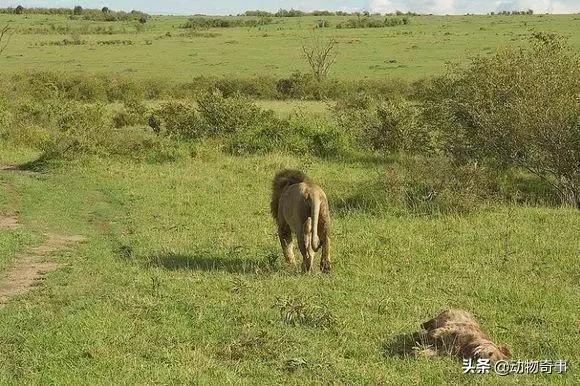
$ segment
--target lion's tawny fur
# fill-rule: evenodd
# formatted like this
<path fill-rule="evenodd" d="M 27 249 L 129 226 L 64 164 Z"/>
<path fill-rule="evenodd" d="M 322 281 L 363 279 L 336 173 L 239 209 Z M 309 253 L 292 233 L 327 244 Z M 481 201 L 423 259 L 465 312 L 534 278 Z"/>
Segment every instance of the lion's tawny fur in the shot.
<path fill-rule="evenodd" d="M 277 222 L 280 241 L 286 261 L 293 264 L 294 260 L 292 237 L 293 232 L 296 236 L 298 245 L 303 256 L 303 271 L 310 271 L 312 266 L 314 252 L 322 247 L 321 270 L 325 272 L 330 272 L 330 217 L 327 197 L 322 189 L 314 183 L 301 171 L 289 169 L 285 169 L 278 172 L 275 176 L 272 183 L 272 198 L 270 207 L 272 216 Z"/>
<path fill-rule="evenodd" d="M 275 176 L 272 183 L 272 196 L 270 208 L 272 217 L 277 221 L 278 215 L 278 207 L 281 195 L 283 191 L 287 186 L 299 183 L 308 181 L 308 177 L 302 172 L 297 170 L 289 169 L 285 169 L 278 171 Z"/>
<path fill-rule="evenodd" d="M 451 309 L 443 312 L 436 317 L 422 324 L 421 327 L 427 330 L 427 335 L 437 346 L 454 355 L 459 355 L 465 358 L 471 357 L 484 358 L 489 358 L 492 362 L 509 358 L 511 354 L 505 345 L 498 346 L 492 342 L 471 314 L 463 310 Z"/>

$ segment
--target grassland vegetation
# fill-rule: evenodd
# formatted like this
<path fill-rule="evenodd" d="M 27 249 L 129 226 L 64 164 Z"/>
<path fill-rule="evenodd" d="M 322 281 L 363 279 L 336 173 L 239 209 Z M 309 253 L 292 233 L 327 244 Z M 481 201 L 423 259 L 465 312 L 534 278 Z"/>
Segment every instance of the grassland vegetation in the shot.
<path fill-rule="evenodd" d="M 3 52 L 7 47 L 14 32 L 8 25 L 7 25 L 0 28 L 0 56 Z"/>
<path fill-rule="evenodd" d="M 0 165 L 19 165 L 0 172 L 0 216 L 19 216 L 20 228 L 0 229 L 0 274 L 25 250 L 41 243 L 47 232 L 87 235 L 87 243 L 54 257 L 69 266 L 48 276 L 44 285 L 0 308 L 0 378 L 22 383 L 185 383 L 409 383 L 473 383 L 454 359 L 412 359 L 405 351 L 421 321 L 449 307 L 472 310 L 494 339 L 507 343 L 515 358 L 578 360 L 575 326 L 578 308 L 577 235 L 578 231 L 579 79 L 577 16 L 528 15 L 455 17 L 392 15 L 388 18 L 412 17 L 412 24 L 384 28 L 332 28 L 339 52 L 331 73 L 319 79 L 300 56 L 302 43 L 318 19 L 336 25 L 358 15 L 344 13 L 303 15 L 298 11 L 216 18 L 236 22 L 272 18 L 271 25 L 182 28 L 187 18 L 150 16 L 140 31 L 138 19 L 105 21 L 108 10 L 99 10 L 98 20 L 83 19 L 90 11 L 26 10 L 0 15 L 16 33 L 0 59 Z M 303 275 L 284 265 L 267 205 L 272 175 L 283 167 L 302 170 L 325 188 L 333 217 L 333 275 Z M 512 384 L 573 383 L 575 373 L 483 378 L 474 381 Z M 457 54 L 467 43 L 480 55 L 465 59 L 443 71 L 441 63 Z M 87 44 L 39 46 L 39 42 L 60 41 L 76 32 Z M 568 33 L 568 42 L 538 31 L 546 29 Z M 120 52 L 136 62 L 126 69 L 120 62 Z M 119 34 L 104 44 L 102 33 Z M 360 15 L 380 21 L 385 16 Z M 176 60 L 160 61 L 161 53 Z"/>
<path fill-rule="evenodd" d="M 438 174 L 462 176 L 459 165 L 466 165 L 465 169 L 486 176 L 490 169 L 513 177 L 515 169 L 536 176 L 538 189 L 530 197 L 530 202 L 549 202 L 553 200 L 536 195 L 550 185 L 562 203 L 577 205 L 578 189 L 578 120 L 580 108 L 574 96 L 578 94 L 578 56 L 565 42 L 552 36 L 539 35 L 533 38 L 534 44 L 531 48 L 506 49 L 491 57 L 473 59 L 472 64 L 432 81 L 394 87 L 396 91 L 381 95 L 366 92 L 374 83 L 363 86 L 362 90 L 350 89 L 339 82 L 335 94 L 346 95 L 335 104 L 331 120 L 295 113 L 283 118 L 258 106 L 251 97 L 270 95 L 281 97 L 318 94 L 332 89 L 333 80 L 319 80 L 313 75 L 296 75 L 284 81 L 265 77 L 256 82 L 222 78 L 199 78 L 190 85 L 171 86 L 163 82 L 136 82 L 128 79 L 91 76 L 63 77 L 49 73 L 22 74 L 9 80 L 5 99 L 17 94 L 22 100 L 15 98 L 13 117 L 16 126 L 30 124 L 28 134 L 39 133 L 40 139 L 31 141 L 50 155 L 82 153 L 101 154 L 110 146 L 112 155 L 123 152 L 110 139 L 125 135 L 136 153 L 153 151 L 157 145 L 164 155 L 170 142 L 178 149 L 180 140 L 197 142 L 203 139 L 219 140 L 227 151 L 234 154 L 247 154 L 280 151 L 326 157 L 346 157 L 365 149 L 385 154 L 450 159 L 459 166 L 452 168 L 445 165 Z M 422 187 L 415 181 L 399 182 L 410 202 L 443 200 L 444 195 L 458 196 L 458 208 L 468 208 L 458 186 L 470 179 L 480 181 L 469 174 L 455 182 L 442 178 L 436 182 L 429 178 Z M 514 198 L 512 189 L 499 189 L 498 178 L 493 178 L 497 186 L 471 196 Z M 121 110 L 110 114 L 105 105 L 123 101 Z M 153 101 L 164 96 L 172 100 L 158 104 Z M 548 115 L 541 112 L 545 102 L 549 101 Z M 403 196 L 395 194 L 400 202 L 406 201 Z M 153 102 L 148 106 L 141 101 L 147 99 Z M 135 140 L 140 135 L 144 135 L 144 142 Z M 323 57 L 327 58 L 330 51 L 323 50 Z M 448 202 L 441 207 L 454 208 Z M 447 164 L 434 162 L 433 167 Z"/>
<path fill-rule="evenodd" d="M 28 7 L 25 14 L 0 13 L 0 26 L 8 24 L 15 31 L 14 42 L 6 53 L 0 73 L 10 75 L 19 73 L 24 69 L 48 71 L 61 70 L 70 74 L 95 74 L 122 75 L 145 81 L 154 77 L 172 82 L 185 83 L 197 76 L 252 79 L 258 75 L 266 75 L 277 79 L 288 78 L 293 72 L 308 73 L 308 63 L 296 59 L 304 37 L 308 36 L 310 29 L 321 20 L 328 23 L 332 28 L 321 28 L 339 41 L 340 59 L 334 67 L 332 76 L 341 81 L 375 81 L 379 83 L 391 80 L 416 81 L 432 75 L 443 75 L 448 61 L 466 64 L 473 55 L 490 55 L 495 49 L 509 44 L 526 45 L 528 36 L 534 32 L 555 32 L 569 37 L 572 48 L 580 48 L 580 37 L 575 33 L 578 15 L 458 16 L 447 17 L 396 15 L 384 16 L 368 15 L 374 19 L 411 17 L 411 24 L 382 28 L 334 28 L 339 23 L 354 17 L 330 15 L 291 17 L 275 17 L 272 24 L 254 27 L 211 28 L 207 29 L 181 28 L 188 20 L 188 16 L 151 16 L 143 26 L 137 19 L 115 21 L 85 20 L 82 15 L 71 18 L 72 8 L 65 13 L 28 13 Z M 78 32 L 89 44 L 73 47 L 36 50 L 28 49 L 40 41 L 60 40 Z M 121 40 L 132 40 L 136 43 L 125 50 L 114 50 L 109 47 L 92 45 L 102 35 L 111 34 Z M 218 17 L 229 20 L 258 19 L 257 15 L 240 17 Z M 163 52 L 172 57 L 171 61 L 164 60 Z M 38 59 L 31 65 L 30 57 Z M 95 10 L 100 16 L 103 10 Z"/>
<path fill-rule="evenodd" d="M 379 19 L 375 17 L 371 17 L 367 16 L 359 17 L 346 20 L 341 22 L 336 25 L 336 28 L 340 29 L 343 28 L 375 28 L 392 27 L 397 26 L 406 25 L 410 24 L 410 17 L 387 17 L 383 19 Z"/>
<path fill-rule="evenodd" d="M 506 49 L 489 58 L 476 58 L 470 68 L 449 76 L 446 81 L 439 83 L 439 92 L 435 92 L 431 108 L 440 119 L 433 121 L 446 131 L 447 147 L 458 161 L 473 160 L 488 161 L 503 165 L 520 167 L 538 176 L 553 186 L 563 202 L 580 207 L 580 100 L 580 55 L 569 47 L 562 39 L 552 35 L 539 34 L 534 36 L 533 49 Z"/>
<path fill-rule="evenodd" d="M 189 19 L 182 27 L 183 28 L 203 29 L 216 28 L 225 28 L 248 27 L 255 27 L 267 25 L 273 23 L 272 18 L 266 17 L 254 18 L 250 19 L 244 18 L 234 18 L 212 17 L 197 16 Z"/>

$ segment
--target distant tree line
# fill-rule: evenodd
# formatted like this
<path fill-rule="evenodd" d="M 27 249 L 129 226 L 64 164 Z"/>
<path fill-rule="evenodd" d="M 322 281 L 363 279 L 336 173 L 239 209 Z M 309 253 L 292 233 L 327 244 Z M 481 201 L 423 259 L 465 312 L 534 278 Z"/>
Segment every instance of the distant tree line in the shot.
<path fill-rule="evenodd" d="M 216 28 L 223 28 L 246 27 L 256 27 L 271 24 L 273 19 L 269 17 L 262 17 L 251 19 L 238 19 L 215 17 L 194 16 L 188 19 L 188 21 L 180 27 L 185 28 L 201 29 Z"/>
<path fill-rule="evenodd" d="M 287 10 L 285 9 L 281 9 L 276 12 L 271 12 L 259 10 L 253 10 L 247 11 L 241 14 L 237 16 L 271 17 L 291 17 L 314 16 L 383 16 L 379 13 L 371 13 L 367 11 L 359 12 L 360 11 L 353 12 L 337 11 L 317 10 L 309 12 L 293 9 Z M 395 16 L 393 15 L 401 16 L 405 15 L 410 16 L 417 16 L 418 14 L 414 12 L 405 12 L 397 11 L 394 13 L 388 13 L 384 16 Z"/>
<path fill-rule="evenodd" d="M 336 28 L 340 29 L 343 28 L 373 28 L 390 27 L 410 24 L 410 18 L 406 16 L 402 17 L 387 17 L 383 19 L 367 17 L 362 17 L 352 18 L 337 24 Z"/>
<path fill-rule="evenodd" d="M 526 10 L 528 11 L 515 11 L 517 10 L 511 11 L 506 11 L 492 12 L 488 14 L 490 15 L 533 15 L 534 13 L 535 12 L 531 9 Z"/>
<path fill-rule="evenodd" d="M 76 6 L 73 8 L 41 8 L 37 7 L 27 8 L 19 5 L 16 7 L 0 8 L 0 14 L 36 14 L 59 15 L 68 15 L 72 17 L 78 16 L 85 20 L 106 21 L 117 21 L 138 20 L 142 23 L 146 22 L 148 15 L 142 11 L 133 10 L 129 12 L 121 11 L 115 11 L 111 10 L 107 7 L 103 7 L 102 9 L 84 9 L 80 6 Z"/>

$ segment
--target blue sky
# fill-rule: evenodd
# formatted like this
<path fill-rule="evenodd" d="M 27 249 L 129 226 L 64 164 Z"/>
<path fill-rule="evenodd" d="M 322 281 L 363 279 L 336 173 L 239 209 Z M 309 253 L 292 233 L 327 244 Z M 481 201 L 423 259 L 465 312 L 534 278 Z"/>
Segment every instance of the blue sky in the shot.
<path fill-rule="evenodd" d="M 71 7 L 75 5 L 80 5 L 86 8 L 100 8 L 104 6 L 117 10 L 121 9 L 126 10 L 136 9 L 157 14 L 191 14 L 195 13 L 216 14 L 236 14 L 249 9 L 257 9 L 273 11 L 283 8 L 288 9 L 292 8 L 306 10 L 320 9 L 353 11 L 392 12 L 396 10 L 440 14 L 486 13 L 493 11 L 533 9 L 537 13 L 580 13 L 580 0 L 320 0 L 316 1 L 298 0 L 280 0 L 276 1 L 256 0 L 213 0 L 209 1 L 187 0 L 119 0 L 115 1 L 97 0 L 0 0 L 0 7 L 4 7 L 22 5 L 26 7 Z"/>

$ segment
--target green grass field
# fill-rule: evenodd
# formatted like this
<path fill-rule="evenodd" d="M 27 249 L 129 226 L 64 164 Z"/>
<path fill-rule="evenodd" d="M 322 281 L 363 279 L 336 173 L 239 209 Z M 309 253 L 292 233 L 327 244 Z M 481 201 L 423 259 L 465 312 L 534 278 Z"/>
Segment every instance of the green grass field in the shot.
<path fill-rule="evenodd" d="M 56 258 L 69 266 L 50 275 L 42 287 L 1 309 L 0 378 L 21 383 L 108 383 L 112 378 L 122 383 L 379 383 L 488 383 L 491 379 L 461 373 L 460 363 L 453 359 L 420 360 L 400 356 L 400 340 L 418 329 L 420 323 L 447 307 L 461 307 L 475 311 L 494 339 L 508 344 L 516 358 L 564 358 L 572 362 L 568 375 L 512 376 L 500 380 L 509 384 L 572 383 L 576 382 L 578 298 L 578 213 L 573 209 L 550 209 L 502 206 L 464 216 L 420 217 L 382 217 L 334 208 L 333 275 L 303 274 L 282 265 L 275 227 L 268 214 L 269 180 L 278 167 L 301 167 L 324 185 L 333 204 L 349 196 L 353 186 L 384 170 L 382 165 L 363 162 L 324 161 L 279 155 L 238 158 L 205 148 L 194 160 L 156 165 L 90 158 L 50 167 L 39 173 L 3 172 L 0 176 L 3 185 L 11 184 L 19 194 L 15 203 L 2 191 L 3 211 L 18 210 L 25 229 L 3 232 L 3 267 L 19 249 L 39 241 L 44 230 L 86 235 L 89 242 Z M 327 322 L 286 325 L 275 304 L 281 300 L 306 303 L 313 316 Z M 6 149 L 3 162 L 29 159 Z"/>
<path fill-rule="evenodd" d="M 0 68 L 2 73 L 34 69 L 115 74 L 147 78 L 162 78 L 185 82 L 198 75 L 232 75 L 240 77 L 266 73 L 278 76 L 287 76 L 297 70 L 304 72 L 309 71 L 301 55 L 301 43 L 320 17 L 274 18 L 274 24 L 253 28 L 214 28 L 201 33 L 214 33 L 214 37 L 195 37 L 179 36 L 189 31 L 179 27 L 187 21 L 186 17 L 164 16 L 153 17 L 146 23 L 144 32 L 136 32 L 134 22 L 98 22 L 82 20 L 69 20 L 68 16 L 26 15 L 0 15 L 0 25 L 8 24 L 18 30 Z M 411 25 L 382 28 L 358 29 L 337 29 L 335 24 L 349 17 L 323 17 L 331 22 L 323 33 L 339 41 L 339 54 L 335 68 L 331 72 L 331 77 L 352 79 L 393 77 L 407 79 L 416 79 L 444 72 L 447 61 L 463 63 L 469 56 L 490 53 L 505 45 L 525 42 L 534 31 L 555 32 L 568 36 L 573 46 L 580 47 L 580 15 L 535 15 L 531 16 L 434 16 L 411 17 Z M 38 46 L 42 44 L 70 39 L 72 34 L 22 33 L 30 29 L 42 32 L 51 26 L 65 25 L 77 31 L 83 28 L 111 27 L 116 34 L 79 35 L 87 44 L 76 46 Z M 98 45 L 98 41 L 129 40 L 134 45 Z"/>
<path fill-rule="evenodd" d="M 0 278 L 31 248 L 42 244 L 48 233 L 85 236 L 87 241 L 49 257 L 66 266 L 48 274 L 42 284 L 0 307 L 0 384 L 397 384 L 578 384 L 580 301 L 580 217 L 577 209 L 549 204 L 532 206 L 503 199 L 486 199 L 464 211 L 422 215 L 398 209 L 379 211 L 356 204 L 369 188 L 390 175 L 404 175 L 405 155 L 381 154 L 361 149 L 351 155 L 322 158 L 276 151 L 235 157 L 222 150 L 224 144 L 214 137 L 192 143 L 189 155 L 171 161 L 79 154 L 68 158 L 39 161 L 40 151 L 23 144 L 28 137 L 47 135 L 36 121 L 15 140 L 3 135 L 0 113 L 0 166 L 20 165 L 18 170 L 0 170 L 0 216 L 17 215 L 20 228 L 0 228 Z M 185 82 L 199 75 L 227 75 L 242 77 L 264 74 L 286 77 L 296 70 L 309 71 L 300 53 L 301 40 L 319 17 L 275 18 L 274 24 L 256 28 L 228 28 L 199 31 L 208 36 L 181 36 L 187 17 L 153 16 L 138 33 L 134 23 L 73 21 L 64 16 L 0 14 L 0 27 L 7 23 L 17 31 L 0 61 L 0 77 L 28 70 L 98 73 Z M 333 28 L 342 17 L 326 17 L 332 25 L 323 32 L 338 39 L 341 49 L 331 76 L 340 79 L 386 78 L 419 79 L 444 72 L 447 61 L 465 63 L 469 55 L 488 54 L 508 44 L 525 45 L 533 30 L 565 34 L 574 48 L 580 49 L 580 15 L 413 17 L 409 26 L 350 30 Z M 284 167 L 300 168 L 322 185 L 330 199 L 332 222 L 332 274 L 304 273 L 284 264 L 275 225 L 269 214 L 270 184 L 274 173 Z M 472 311 L 495 342 L 507 344 L 516 359 L 567 359 L 568 373 L 506 376 L 462 374 L 461 361 L 455 357 L 417 358 L 408 355 L 411 335 L 420 329 L 420 324 L 450 306 Z M 293 113 L 331 122 L 333 101 L 260 100 L 255 103 L 284 119 Z M 65 46 L 41 45 L 71 38 L 71 34 L 40 34 L 52 24 L 80 28 L 112 27 L 114 34 L 81 34 L 84 45 Z M 131 40 L 133 45 L 99 45 L 109 40 Z M 40 100 L 24 106 L 41 117 Z M 122 101 L 114 101 L 104 111 L 121 110 Z M 147 100 L 147 107 L 160 105 L 160 100 Z"/>

